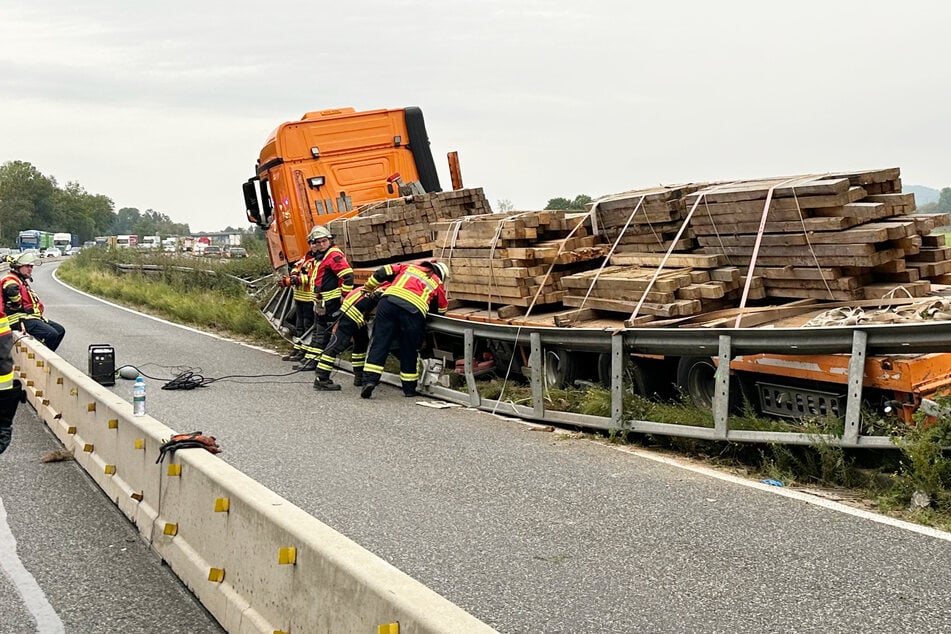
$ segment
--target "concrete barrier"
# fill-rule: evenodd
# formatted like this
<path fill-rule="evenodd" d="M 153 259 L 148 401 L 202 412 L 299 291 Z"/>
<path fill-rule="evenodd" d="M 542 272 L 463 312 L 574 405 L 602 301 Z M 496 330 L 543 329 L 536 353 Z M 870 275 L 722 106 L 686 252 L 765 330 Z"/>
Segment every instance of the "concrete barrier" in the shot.
<path fill-rule="evenodd" d="M 180 451 L 156 465 L 160 445 L 176 432 L 149 416 L 133 417 L 131 405 L 28 336 L 15 343 L 15 370 L 38 414 L 163 559 L 230 633 L 390 633 L 494 632 L 490 627 L 212 454 L 199 450 Z"/>

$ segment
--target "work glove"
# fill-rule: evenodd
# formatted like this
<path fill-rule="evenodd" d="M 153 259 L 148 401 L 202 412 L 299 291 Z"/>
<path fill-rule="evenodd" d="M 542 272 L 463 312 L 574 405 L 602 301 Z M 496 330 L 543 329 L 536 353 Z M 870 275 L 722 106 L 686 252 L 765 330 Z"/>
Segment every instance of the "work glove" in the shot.
<path fill-rule="evenodd" d="M 277 283 L 279 287 L 285 288 L 291 286 L 291 282 L 289 277 L 283 277 L 278 279 Z"/>

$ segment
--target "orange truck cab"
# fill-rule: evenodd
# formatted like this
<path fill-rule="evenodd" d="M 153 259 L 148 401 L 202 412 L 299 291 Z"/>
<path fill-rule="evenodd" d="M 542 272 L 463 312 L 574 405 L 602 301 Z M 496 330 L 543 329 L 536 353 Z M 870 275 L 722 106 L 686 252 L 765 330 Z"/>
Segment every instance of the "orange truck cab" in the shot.
<path fill-rule="evenodd" d="M 356 214 L 359 206 L 405 195 L 407 184 L 412 184 L 419 193 L 441 191 L 421 110 L 415 107 L 357 112 L 352 107 L 308 112 L 300 120 L 282 123 L 268 136 L 257 162 L 254 176 L 242 185 L 248 220 L 267 230 L 268 250 L 273 267 L 277 269 L 302 257 L 307 250 L 306 237 L 313 226 Z"/>

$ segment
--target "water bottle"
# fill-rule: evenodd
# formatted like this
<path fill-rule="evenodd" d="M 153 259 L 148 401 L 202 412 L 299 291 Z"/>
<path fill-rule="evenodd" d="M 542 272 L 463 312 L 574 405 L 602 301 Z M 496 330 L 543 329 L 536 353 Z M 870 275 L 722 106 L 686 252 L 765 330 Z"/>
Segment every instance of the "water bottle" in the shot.
<path fill-rule="evenodd" d="M 146 413 L 146 386 L 142 377 L 140 376 L 136 378 L 133 388 L 133 414 L 136 416 L 144 416 Z"/>

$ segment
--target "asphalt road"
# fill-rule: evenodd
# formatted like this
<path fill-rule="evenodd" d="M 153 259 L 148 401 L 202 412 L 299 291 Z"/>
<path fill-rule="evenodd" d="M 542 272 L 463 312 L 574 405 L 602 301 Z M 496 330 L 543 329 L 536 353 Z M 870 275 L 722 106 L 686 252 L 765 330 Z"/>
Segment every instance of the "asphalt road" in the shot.
<path fill-rule="evenodd" d="M 129 522 L 74 461 L 41 463 L 39 459 L 63 447 L 29 405 L 22 405 L 16 415 L 13 445 L 0 457 L 0 634 L 51 633 L 63 632 L 85 634 L 220 633 L 224 631 L 152 551 Z"/>
<path fill-rule="evenodd" d="M 36 287 L 51 317 L 68 327 L 60 354 L 78 368 L 86 368 L 88 345 L 107 342 L 116 348 L 118 364 L 134 364 L 149 376 L 149 413 L 179 432 L 201 430 L 217 437 L 224 450 L 222 458 L 502 632 L 951 632 L 951 544 L 945 534 L 918 532 L 662 462 L 591 441 L 530 430 L 526 425 L 461 408 L 438 410 L 420 406 L 394 388 L 381 385 L 370 402 L 361 399 L 344 374 L 342 393 L 317 393 L 311 387 L 312 376 L 279 376 L 290 369 L 276 354 L 186 330 L 109 306 L 59 285 L 50 275 L 52 264 L 36 270 Z M 192 391 L 162 391 L 159 386 L 186 366 L 210 377 L 271 374 L 265 378 L 230 379 Z M 113 391 L 129 399 L 132 382 L 120 381 Z M 74 547 L 58 554 L 67 562 L 80 555 Z"/>

